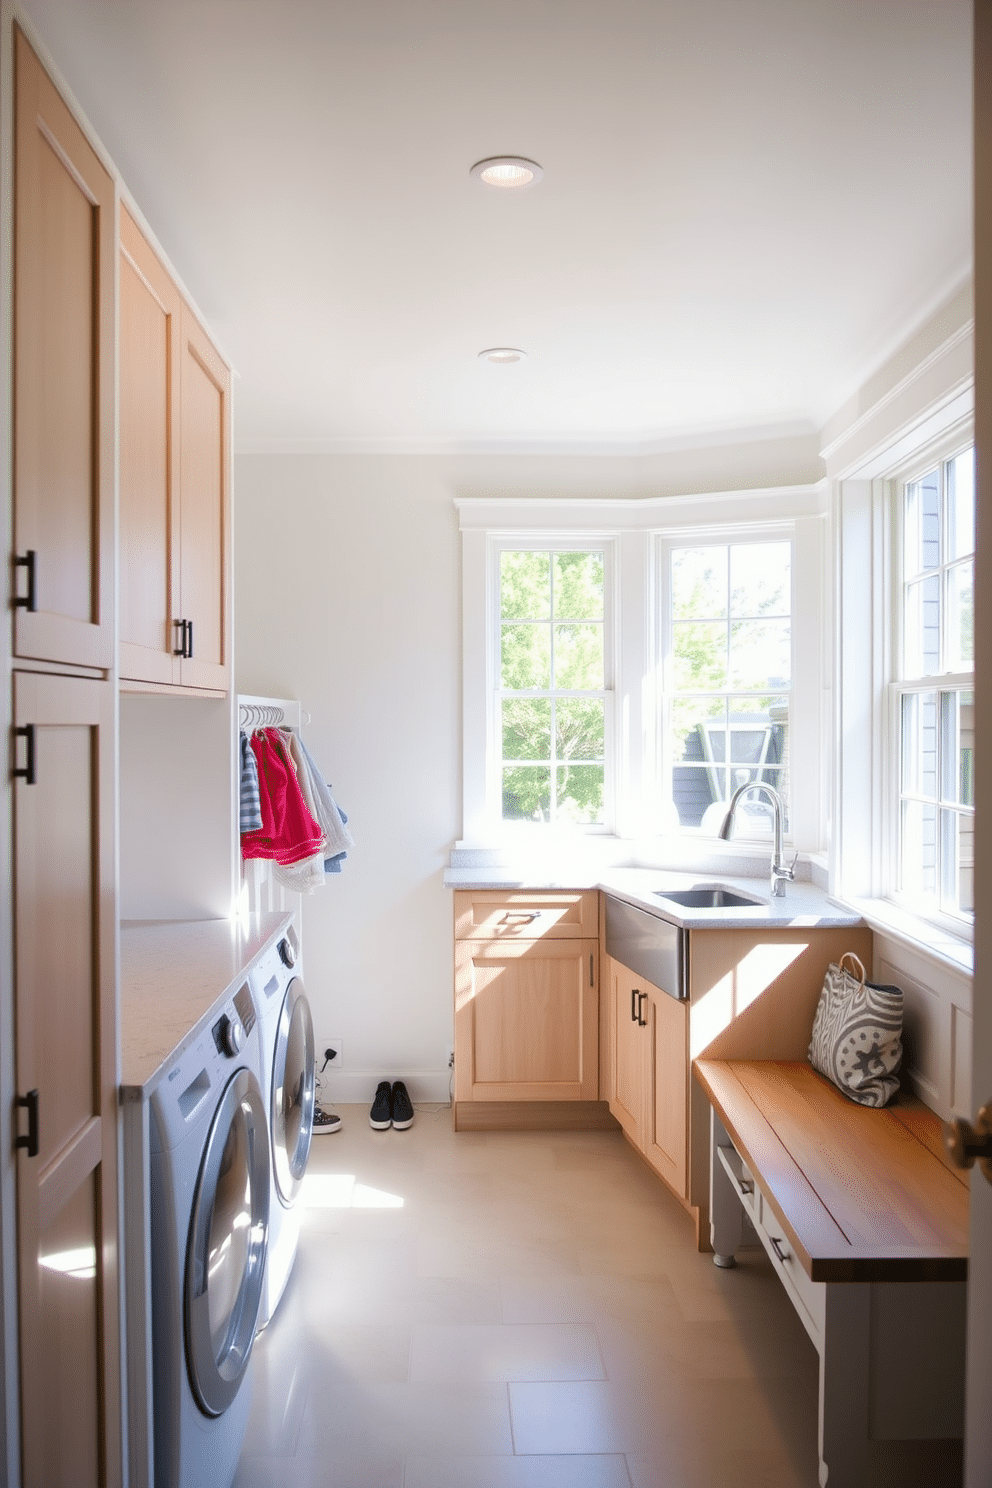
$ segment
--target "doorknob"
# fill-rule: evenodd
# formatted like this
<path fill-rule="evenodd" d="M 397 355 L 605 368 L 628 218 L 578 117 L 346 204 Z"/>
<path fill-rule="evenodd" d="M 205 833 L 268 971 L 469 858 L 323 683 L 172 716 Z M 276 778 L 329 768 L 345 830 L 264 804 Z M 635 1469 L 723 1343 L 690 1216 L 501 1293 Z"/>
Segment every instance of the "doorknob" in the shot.
<path fill-rule="evenodd" d="M 944 1126 L 943 1132 L 946 1149 L 955 1165 L 964 1169 L 970 1169 L 977 1159 L 986 1180 L 992 1183 L 992 1101 L 979 1110 L 974 1127 L 966 1119 L 958 1118 Z"/>

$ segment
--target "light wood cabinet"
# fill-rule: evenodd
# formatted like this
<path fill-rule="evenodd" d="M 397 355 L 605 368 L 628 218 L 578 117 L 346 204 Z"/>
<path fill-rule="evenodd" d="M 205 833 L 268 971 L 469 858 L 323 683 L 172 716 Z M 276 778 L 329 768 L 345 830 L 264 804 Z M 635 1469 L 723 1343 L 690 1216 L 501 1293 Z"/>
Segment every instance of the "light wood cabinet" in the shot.
<path fill-rule="evenodd" d="M 688 931 L 688 1001 L 674 999 L 619 962 L 604 956 L 604 1091 L 609 1108 L 631 1142 L 686 1206 L 695 1221 L 699 1248 L 709 1249 L 709 1145 L 707 1100 L 690 1071 L 694 1057 L 785 1059 L 808 1032 L 827 965 L 851 949 L 870 966 L 873 936 L 866 926 L 844 928 L 696 929 Z"/>
<path fill-rule="evenodd" d="M 610 1027 L 611 1064 L 608 1085 L 610 1109 L 631 1142 L 680 1197 L 687 1197 L 687 1007 L 612 958 L 605 963 L 608 982 L 607 1011 Z"/>
<path fill-rule="evenodd" d="M 229 684 L 228 636 L 230 372 L 129 213 L 122 208 L 120 226 L 120 669 L 122 682 L 226 692 Z"/>
<path fill-rule="evenodd" d="M 114 387 L 115 206 L 113 182 L 21 32 L 15 28 L 14 356 L 14 437 L 13 532 L 15 575 L 14 656 L 106 669 L 113 661 L 114 491 L 115 430 Z"/>
<path fill-rule="evenodd" d="M 92 1488 L 120 1481 L 121 1451 L 117 1209 L 117 1103 L 114 845 L 115 699 L 110 681 L 14 673 L 15 758 L 13 883 L 14 888 L 17 1121 L 18 1262 L 22 1478 L 23 1488 Z"/>
<path fill-rule="evenodd" d="M 471 1107 L 488 1106 L 491 1125 L 537 1123 L 536 1109 L 568 1103 L 576 1108 L 566 1124 L 602 1124 L 577 1104 L 598 1103 L 599 983 L 596 893 L 455 893 L 455 1117 L 458 1127 L 472 1122 Z M 499 1115 L 498 1106 L 528 1103 L 530 1111 Z M 547 1118 L 549 1124 L 560 1124 L 553 1112 Z"/>

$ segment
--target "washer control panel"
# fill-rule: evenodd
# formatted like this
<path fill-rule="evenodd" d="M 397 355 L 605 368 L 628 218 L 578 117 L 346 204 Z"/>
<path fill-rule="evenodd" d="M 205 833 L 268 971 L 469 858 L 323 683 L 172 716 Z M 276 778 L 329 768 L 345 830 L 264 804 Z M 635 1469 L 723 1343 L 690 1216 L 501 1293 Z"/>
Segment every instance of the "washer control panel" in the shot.
<path fill-rule="evenodd" d="M 247 981 L 234 996 L 234 1016 L 225 1013 L 212 1025 L 211 1032 L 219 1053 L 229 1057 L 236 1057 L 242 1050 L 255 1025 L 256 1017 L 254 1005 Z"/>

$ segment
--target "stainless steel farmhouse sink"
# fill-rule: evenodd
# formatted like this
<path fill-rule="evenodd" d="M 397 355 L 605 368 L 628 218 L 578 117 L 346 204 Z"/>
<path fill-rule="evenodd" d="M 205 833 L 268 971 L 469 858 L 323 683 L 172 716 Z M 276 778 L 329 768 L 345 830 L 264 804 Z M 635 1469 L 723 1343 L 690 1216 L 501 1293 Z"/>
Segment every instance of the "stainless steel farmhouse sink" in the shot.
<path fill-rule="evenodd" d="M 658 890 L 653 891 L 656 896 L 687 908 L 710 909 L 759 906 L 766 902 L 759 898 L 744 894 L 721 885 L 699 885 L 688 889 Z"/>

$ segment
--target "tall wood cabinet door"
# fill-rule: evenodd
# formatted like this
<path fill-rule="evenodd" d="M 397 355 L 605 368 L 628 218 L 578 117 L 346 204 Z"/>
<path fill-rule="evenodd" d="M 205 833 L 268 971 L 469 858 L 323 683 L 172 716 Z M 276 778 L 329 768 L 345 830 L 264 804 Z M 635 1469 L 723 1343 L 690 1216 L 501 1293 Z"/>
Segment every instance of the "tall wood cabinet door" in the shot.
<path fill-rule="evenodd" d="M 14 652 L 19 656 L 107 668 L 113 660 L 114 366 L 115 205 L 113 183 L 21 32 L 15 31 L 14 370 L 14 477 L 13 536 L 15 553 Z"/>
<path fill-rule="evenodd" d="M 121 678 L 179 684 L 180 678 L 179 504 L 177 495 L 181 299 L 178 290 L 128 212 L 122 208 L 120 221 L 119 536 L 119 667 Z"/>
<path fill-rule="evenodd" d="M 644 1146 L 645 1156 L 654 1168 L 680 1196 L 687 1197 L 687 1112 L 689 1071 L 688 1056 L 688 1021 L 686 1004 L 658 992 L 653 992 L 651 999 L 646 1113 L 647 1117 Z"/>
<path fill-rule="evenodd" d="M 181 662 L 181 679 L 185 686 L 228 689 L 227 603 L 230 511 L 230 373 L 196 319 L 184 304 L 182 311 L 180 361 L 181 425 L 180 434 L 181 569 L 180 612 L 189 625 L 187 658 Z"/>
<path fill-rule="evenodd" d="M 17 1161 L 19 1312 L 23 1488 L 95 1488 L 121 1479 L 120 1384 L 117 1219 L 116 902 L 114 884 L 114 698 L 111 683 L 20 673 L 14 677 L 15 764 L 14 825 L 15 1027 L 19 1133 Z"/>
<path fill-rule="evenodd" d="M 648 1047 L 647 1030 L 640 1020 L 647 1019 L 643 982 L 625 966 L 613 961 L 611 965 L 611 985 L 609 1002 L 611 1026 L 612 1064 L 609 1097 L 610 1110 L 632 1142 L 640 1148 L 644 1123 L 645 1061 Z"/>
<path fill-rule="evenodd" d="M 585 1101 L 598 1099 L 598 941 L 551 940 L 544 942 L 455 942 L 455 973 L 456 1099 L 468 1101 Z"/>

